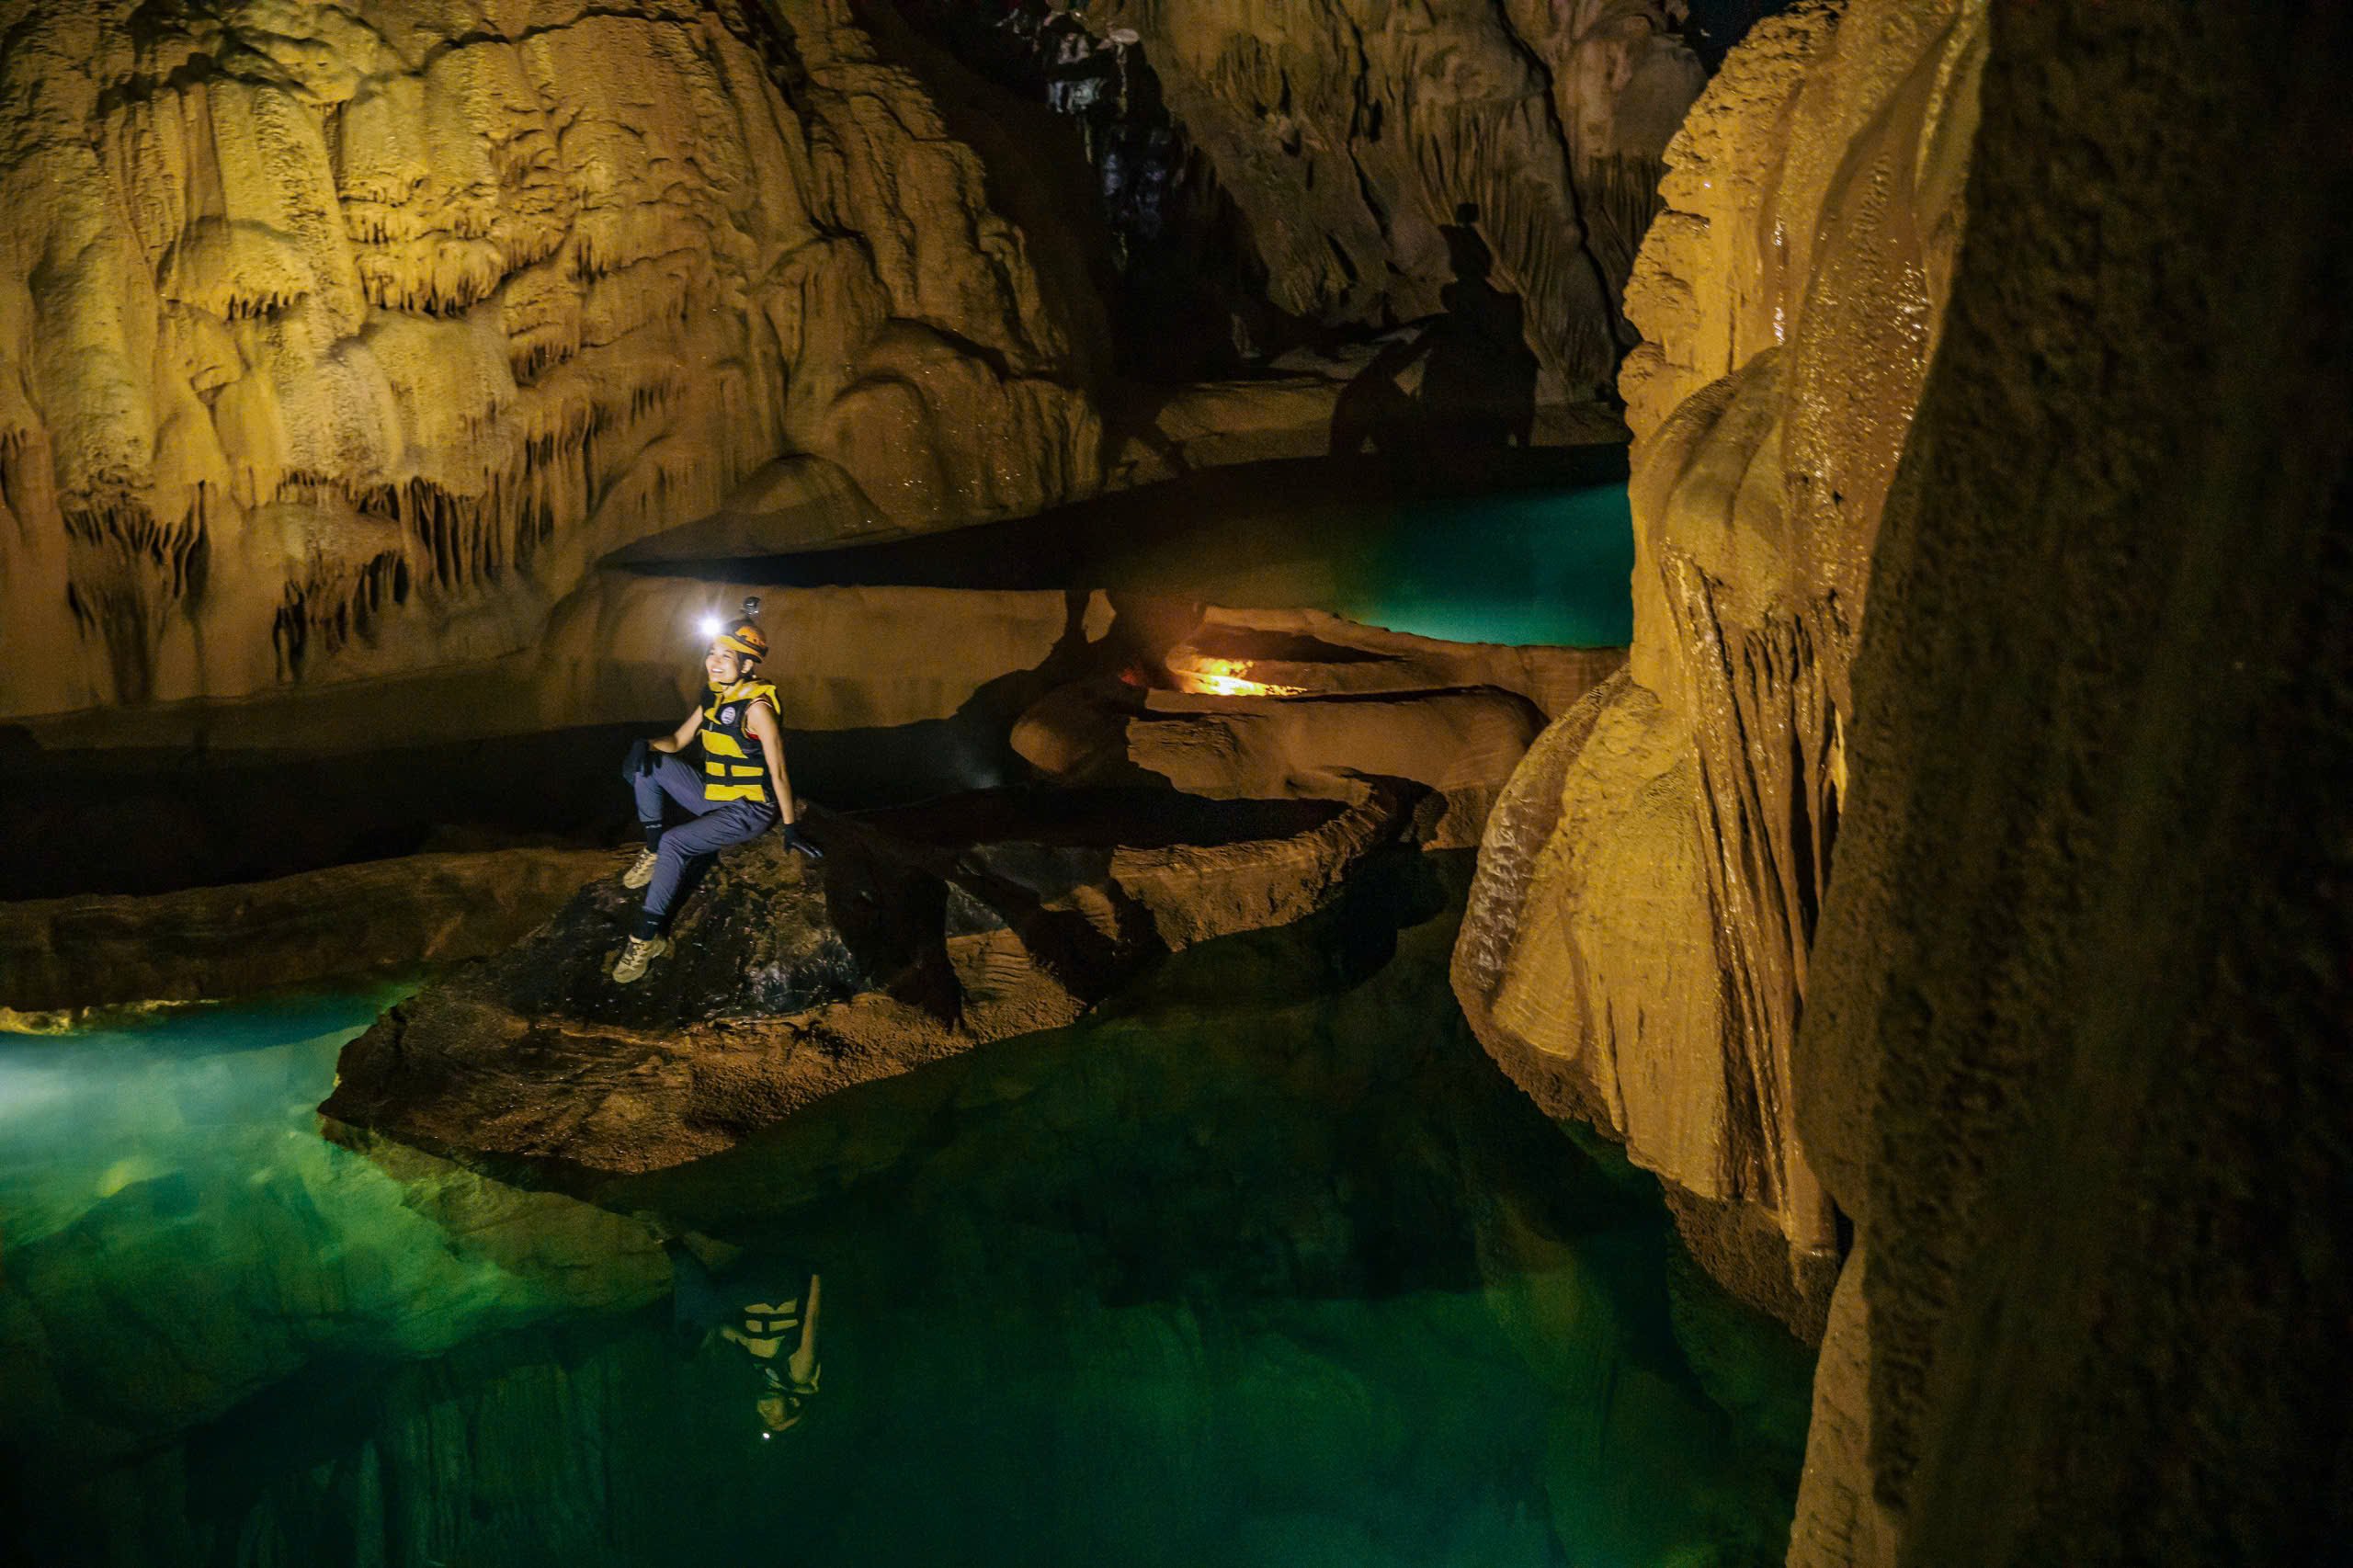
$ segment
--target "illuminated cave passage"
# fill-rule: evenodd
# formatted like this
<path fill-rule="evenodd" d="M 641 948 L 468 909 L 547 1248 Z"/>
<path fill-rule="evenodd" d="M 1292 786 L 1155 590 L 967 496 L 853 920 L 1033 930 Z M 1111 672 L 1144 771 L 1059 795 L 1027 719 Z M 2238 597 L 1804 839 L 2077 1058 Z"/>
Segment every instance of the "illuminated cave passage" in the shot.
<path fill-rule="evenodd" d="M 892 805 L 959 790 L 1018 784 L 1030 771 L 1003 740 L 1022 710 L 1053 686 L 1166 657 L 1194 604 L 1331 611 L 1358 624 L 1447 642 L 1616 648 L 1630 637 L 1625 581 L 1631 561 L 1620 448 L 1586 446 L 1483 456 L 1471 472 L 1430 477 L 1375 458 L 1278 462 L 1214 470 L 1029 517 L 902 542 L 775 556 L 668 558 L 642 550 L 623 552 L 612 575 L 675 578 L 723 605 L 729 582 L 806 589 L 906 588 L 961 593 L 986 612 L 987 596 L 1106 593 L 1136 627 L 1090 646 L 1049 633 L 1000 667 L 978 666 L 963 700 L 911 722 L 873 722 L 871 710 L 838 719 L 799 700 L 786 713 L 796 784 L 814 800 L 848 806 Z M 271 700 L 226 710 L 241 737 L 222 744 L 201 710 L 145 727 L 108 726 L 94 745 L 68 723 L 9 756 L 14 810 L 0 817 L 0 890 L 20 899 L 88 892 L 145 893 L 286 875 L 358 860 L 515 845 L 593 846 L 628 833 L 628 801 L 607 787 L 608 761 L 656 716 L 632 697 L 623 717 L 532 728 L 522 675 L 493 675 L 448 693 L 428 679 L 381 684 L 323 740 L 309 735 L 316 700 L 274 699 L 295 727 L 274 726 Z M 889 609 L 849 614 L 787 646 L 794 667 L 824 666 L 813 683 L 835 690 L 890 680 L 904 655 Z M 450 740 L 402 737 L 424 708 L 464 706 L 474 729 Z M 692 617 L 680 618 L 660 658 L 690 649 Z M 777 600 L 787 636 L 797 635 L 790 600 Z M 560 646 L 543 660 L 568 667 L 576 651 Z"/>
<path fill-rule="evenodd" d="M 0 1561 L 34 1564 L 1204 1562 L 1980 1568 L 2334 1562 L 2352 1539 L 2349 924 L 2353 163 L 2347 8 L 1934 0 L 613 0 L 595 6 L 0 1 Z"/>

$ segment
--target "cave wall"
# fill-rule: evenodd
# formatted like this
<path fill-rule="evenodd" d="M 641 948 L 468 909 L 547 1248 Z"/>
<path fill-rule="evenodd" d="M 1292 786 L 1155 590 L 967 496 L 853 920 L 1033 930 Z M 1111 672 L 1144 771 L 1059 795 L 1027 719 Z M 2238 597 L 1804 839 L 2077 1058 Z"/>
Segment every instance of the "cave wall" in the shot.
<path fill-rule="evenodd" d="M 557 0 L 290 7 L 264 0 L 165 6 L 0 0 L 0 208 L 12 219 L 0 239 L 0 720 L 264 694 L 481 663 L 522 650 L 598 559 L 665 535 L 801 549 L 1016 515 L 1185 466 L 1334 441 L 1337 402 L 1508 404 L 1499 432 L 1606 387 L 1628 342 L 1620 300 L 1666 141 L 1704 78 L 1675 0 L 1257 4 L 1120 0 L 1064 17 L 1153 80 L 1197 188 L 1166 215 L 1136 205 L 1138 144 L 1071 134 L 959 63 L 935 7 L 835 0 L 627 0 L 584 9 Z M 1111 327 L 1195 339 L 1199 321 L 1106 312 L 1106 234 L 1131 259 L 1232 248 L 1304 360 L 1278 379 L 1141 388 L 1120 381 Z M 1450 317 L 1468 324 L 1401 383 L 1363 391 L 1376 333 Z M 1508 358 L 1501 390 L 1453 383 Z M 1082 211 L 1089 176 L 1106 210 Z"/>
<path fill-rule="evenodd" d="M 2353 108 L 2342 87 L 2353 22 L 2341 6 L 1995 7 L 1970 182 L 1969 224 L 1938 349 L 1876 542 L 1871 613 L 1854 669 L 1851 802 L 1819 929 L 1795 1074 L 1801 1138 L 1859 1236 L 1837 1289 L 1790 1560 L 1793 1565 L 2295 1563 L 2342 1561 L 2353 1531 L 2347 1304 L 2353 1301 L 2353 1071 L 2346 1050 L 2353 1010 L 2353 551 L 2347 542 L 2353 395 Z"/>
<path fill-rule="evenodd" d="M 1100 36 L 1131 29 L 1184 137 L 1233 204 L 1245 245 L 1274 310 L 1304 328 L 1386 326 L 1439 314 L 1458 267 L 1444 233 L 1465 203 L 1478 209 L 1472 226 L 1493 256 L 1493 284 L 1519 300 L 1546 402 L 1605 393 L 1624 347 L 1619 299 L 1637 244 L 1653 214 L 1660 155 L 1706 78 L 1699 59 L 1674 32 L 1684 8 L 1666 0 L 1437 0 L 1404 6 L 1383 0 L 1108 0 L 1086 8 L 1086 26 Z"/>
<path fill-rule="evenodd" d="M 771 460 L 800 455 L 809 505 L 841 512 L 843 528 L 926 528 L 1032 509 L 1096 486 L 1101 437 L 1082 366 L 1098 356 L 1041 290 L 1022 234 L 991 210 L 978 157 L 950 137 L 916 78 L 880 57 L 846 0 L 704 5 L 638 0 L 587 8 L 544 0 L 442 7 L 399 0 L 317 8 L 247 0 L 198 8 L 17 0 L 0 8 L 0 715 L 259 691 L 508 653 L 599 554 L 715 511 L 747 478 L 786 491 Z"/>
<path fill-rule="evenodd" d="M 1540 737 L 1491 818 L 1455 970 L 1455 988 L 1484 1044 L 1549 1109 L 1594 1121 L 1666 1182 L 1688 1242 L 1717 1274 L 1810 1336 L 1820 1335 L 1836 1266 L 1838 1220 L 1796 1128 L 1790 1085 L 1809 952 L 1848 780 L 1849 671 L 1870 585 L 1870 550 L 1938 332 L 1961 226 L 1961 195 L 1984 48 L 1984 0 L 1857 0 L 1803 6 L 1761 23 L 1731 55 L 1669 149 L 1663 212 L 1637 259 L 1627 308 L 1646 336 L 1621 376 L 1633 431 L 1634 635 L 1628 668 Z"/>

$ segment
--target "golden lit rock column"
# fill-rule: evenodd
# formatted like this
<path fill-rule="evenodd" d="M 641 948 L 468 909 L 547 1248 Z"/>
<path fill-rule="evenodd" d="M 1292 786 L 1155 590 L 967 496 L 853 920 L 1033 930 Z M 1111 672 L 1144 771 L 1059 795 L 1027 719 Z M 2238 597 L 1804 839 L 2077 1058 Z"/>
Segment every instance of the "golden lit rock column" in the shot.
<path fill-rule="evenodd" d="M 1482 1041 L 1550 1111 L 1589 1119 L 1662 1178 L 1688 1241 L 1720 1279 L 1818 1338 L 1836 1267 L 1836 1217 L 1794 1126 L 1790 1057 L 1805 991 L 1807 957 L 1847 785 L 1844 749 L 1849 665 L 1865 611 L 1871 541 L 1936 338 L 1958 235 L 1985 17 L 1979 0 L 1855 0 L 1768 19 L 1733 52 L 1668 150 L 1665 211 L 1646 238 L 1628 294 L 1629 314 L 1650 340 L 1627 361 L 1622 381 L 1634 429 L 1635 633 L 1629 666 L 1540 738 L 1492 816 L 1454 971 L 1456 989 Z"/>

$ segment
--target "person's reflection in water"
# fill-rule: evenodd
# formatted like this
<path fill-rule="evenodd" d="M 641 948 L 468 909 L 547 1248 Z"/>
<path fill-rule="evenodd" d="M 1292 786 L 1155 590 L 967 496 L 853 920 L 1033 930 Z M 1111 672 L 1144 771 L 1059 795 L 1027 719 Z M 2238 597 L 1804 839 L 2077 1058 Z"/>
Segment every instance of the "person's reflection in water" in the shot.
<path fill-rule="evenodd" d="M 668 1238 L 662 1243 L 674 1270 L 674 1323 L 681 1332 L 698 1335 L 705 1347 L 725 1343 L 740 1347 L 759 1374 L 753 1387 L 756 1412 L 764 1436 L 770 1437 L 800 1423 L 818 1392 L 821 1370 L 816 1346 L 822 1285 L 818 1274 L 696 1238 Z"/>

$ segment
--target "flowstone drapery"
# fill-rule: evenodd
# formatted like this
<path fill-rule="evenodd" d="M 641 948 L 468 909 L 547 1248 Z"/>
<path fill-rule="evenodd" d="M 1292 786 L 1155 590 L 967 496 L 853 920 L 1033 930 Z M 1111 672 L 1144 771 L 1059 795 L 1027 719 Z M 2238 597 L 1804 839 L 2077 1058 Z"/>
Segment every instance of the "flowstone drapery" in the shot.
<path fill-rule="evenodd" d="M 254 692 L 282 684 L 417 668 L 512 650 L 603 552 L 715 511 L 772 460 L 798 455 L 813 504 L 839 513 L 839 530 L 921 529 L 1025 510 L 1093 488 L 1100 456 L 1095 407 L 1016 229 L 989 209 L 979 158 L 947 134 L 923 86 L 878 55 L 844 3 L 494 6 L 475 21 L 399 0 L 336 6 L 97 7 L 45 2 L 0 7 L 9 40 L 0 87 L 0 714 Z"/>

